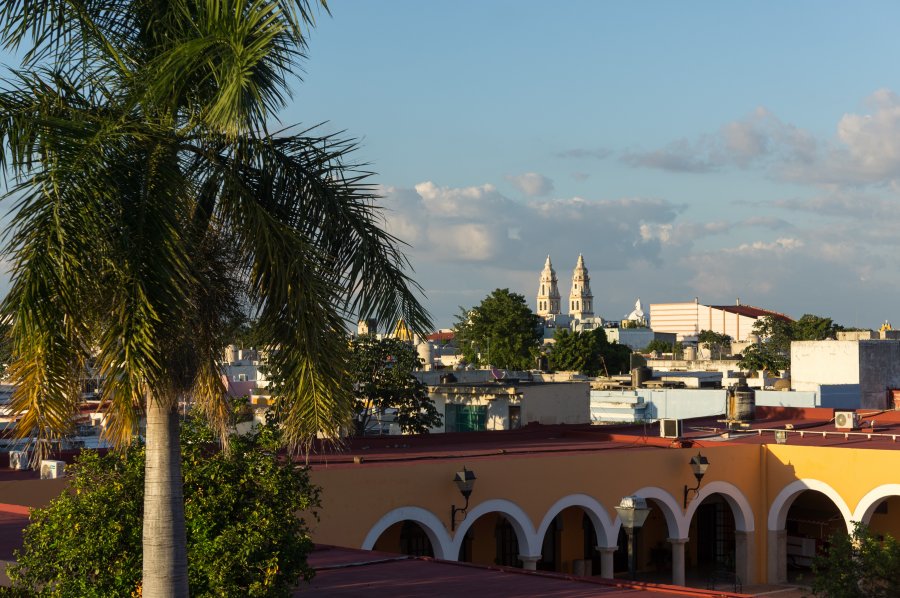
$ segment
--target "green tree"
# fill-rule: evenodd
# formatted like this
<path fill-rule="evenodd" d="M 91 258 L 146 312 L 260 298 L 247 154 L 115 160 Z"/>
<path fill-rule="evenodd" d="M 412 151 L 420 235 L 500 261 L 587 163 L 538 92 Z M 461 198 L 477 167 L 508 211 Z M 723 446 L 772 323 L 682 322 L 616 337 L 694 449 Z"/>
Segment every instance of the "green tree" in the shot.
<path fill-rule="evenodd" d="M 719 333 L 709 330 L 702 330 L 698 336 L 698 342 L 709 350 L 712 359 L 720 358 L 730 352 L 731 343 L 733 339 L 728 335 L 723 333 Z"/>
<path fill-rule="evenodd" d="M 549 357 L 550 365 L 552 369 L 556 370 L 581 372 L 590 376 L 608 373 L 612 374 L 626 371 L 629 364 L 631 351 L 628 347 L 608 342 L 604 329 L 598 328 L 588 331 L 571 331 L 567 328 L 562 328 L 557 330 L 554 336 L 554 342 Z"/>
<path fill-rule="evenodd" d="M 379 339 L 372 335 L 363 335 L 352 340 L 350 352 L 350 374 L 356 396 L 358 433 L 364 433 L 373 416 L 383 415 L 386 411 L 395 410 L 402 433 L 427 433 L 429 429 L 441 425 L 442 417 L 427 393 L 427 388 L 412 373 L 422 365 L 415 349 L 408 343 L 395 338 Z"/>
<path fill-rule="evenodd" d="M 190 397 L 196 409 L 226 439 L 225 393 L 217 365 L 224 345 L 224 324 L 241 308 L 251 312 L 270 351 L 268 365 L 287 444 L 298 450 L 320 433 L 334 437 L 352 421 L 354 401 L 347 379 L 344 322 L 372 316 L 385 323 L 402 317 L 415 332 L 430 327 L 396 239 L 381 230 L 374 185 L 348 161 L 354 143 L 308 131 L 270 133 L 267 126 L 290 93 L 288 82 L 306 51 L 305 31 L 313 25 L 313 0 L 16 0 L 0 3 L 0 41 L 8 49 L 32 42 L 19 68 L 0 82 L 0 164 L 8 176 L 6 199 L 14 201 L 3 257 L 10 263 L 12 286 L 1 306 L 0 317 L 12 323 L 10 378 L 17 388 L 8 407 L 19 416 L 16 434 L 45 441 L 67 433 L 80 398 L 79 385 L 89 356 L 103 379 L 102 398 L 109 415 L 108 437 L 125 447 L 145 417 L 146 461 L 143 543 L 143 597 L 186 597 L 188 575 L 179 443 L 178 404 Z M 35 442 L 36 458 L 48 443 Z"/>
<path fill-rule="evenodd" d="M 900 542 L 889 535 L 880 538 L 873 536 L 865 525 L 857 523 L 851 536 L 842 531 L 832 535 L 823 552 L 816 556 L 813 565 L 812 591 L 814 595 L 824 598 L 893 598 L 900 595 Z"/>
<path fill-rule="evenodd" d="M 454 327 L 455 337 L 463 357 L 467 362 L 479 365 L 510 369 L 531 369 L 534 365 L 542 337 L 539 317 L 532 312 L 523 296 L 505 289 L 496 289 L 477 306 L 467 310 L 462 309 Z"/>
<path fill-rule="evenodd" d="M 833 322 L 831 318 L 818 316 L 810 314 L 805 314 L 800 318 L 792 323 L 792 339 L 800 341 L 807 340 L 816 340 L 835 339 L 838 331 L 844 330 L 844 327 Z"/>
<path fill-rule="evenodd" d="M 786 355 L 781 351 L 771 346 L 764 342 L 759 343 L 754 343 L 746 347 L 741 354 L 741 358 L 738 362 L 738 366 L 743 370 L 748 371 L 768 371 L 776 373 L 786 369 L 790 366 L 789 354 Z"/>
<path fill-rule="evenodd" d="M 280 432 L 273 422 L 246 436 L 232 436 L 228 453 L 217 447 L 217 436 L 199 420 L 189 418 L 183 430 L 182 443 L 190 592 L 195 596 L 217 597 L 222 596 L 289 596 L 299 579 L 313 576 L 305 558 L 313 548 L 305 522 L 295 514 L 318 506 L 318 489 L 311 485 L 306 471 L 278 454 Z M 141 584 L 141 534 L 144 488 L 145 446 L 135 441 L 126 450 L 101 456 L 96 451 L 84 451 L 71 469 L 70 488 L 45 508 L 32 511 L 30 525 L 25 529 L 23 547 L 16 555 L 18 563 L 8 570 L 16 587 L 29 595 L 68 597 L 132 597 Z"/>

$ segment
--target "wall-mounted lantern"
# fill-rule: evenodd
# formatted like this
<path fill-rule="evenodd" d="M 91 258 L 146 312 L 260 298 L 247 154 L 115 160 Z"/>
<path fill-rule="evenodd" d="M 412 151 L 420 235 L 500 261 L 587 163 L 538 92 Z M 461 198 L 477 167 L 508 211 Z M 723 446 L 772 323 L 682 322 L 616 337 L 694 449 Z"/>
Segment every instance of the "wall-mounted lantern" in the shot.
<path fill-rule="evenodd" d="M 476 477 L 474 472 L 464 467 L 462 471 L 457 472 L 454 477 L 454 482 L 457 486 L 461 494 L 465 499 L 464 507 L 458 508 L 454 505 L 451 505 L 451 531 L 455 531 L 457 513 L 462 513 L 463 519 L 466 514 L 469 503 L 469 498 L 473 490 Z"/>
<path fill-rule="evenodd" d="M 701 482 L 709 465 L 709 460 L 698 451 L 697 455 L 691 458 L 690 465 L 697 482 L 696 488 L 689 488 L 686 484 L 684 487 L 684 497 L 683 508 L 687 508 L 689 494 L 692 492 L 696 495 L 698 493 Z"/>

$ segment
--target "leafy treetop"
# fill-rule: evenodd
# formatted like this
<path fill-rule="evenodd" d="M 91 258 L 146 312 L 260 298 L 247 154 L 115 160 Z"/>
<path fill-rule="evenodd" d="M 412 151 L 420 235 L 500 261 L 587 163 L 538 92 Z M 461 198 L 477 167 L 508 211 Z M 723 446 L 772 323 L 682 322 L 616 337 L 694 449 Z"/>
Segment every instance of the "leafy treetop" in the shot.
<path fill-rule="evenodd" d="M 462 309 L 457 319 L 454 330 L 459 347 L 465 360 L 472 364 L 510 369 L 529 369 L 534 365 L 542 337 L 539 317 L 532 312 L 523 296 L 505 289 L 496 289 L 477 306 L 467 310 Z"/>
<path fill-rule="evenodd" d="M 429 429 L 441 425 L 442 417 L 427 393 L 427 388 L 412 373 L 422 365 L 414 347 L 407 342 L 394 338 L 378 338 L 373 335 L 364 335 L 351 340 L 349 368 L 356 398 L 358 432 L 364 433 L 373 417 L 384 414 L 387 410 L 396 410 L 397 421 L 403 433 L 427 433 Z"/>
<path fill-rule="evenodd" d="M 588 331 L 570 331 L 567 327 L 556 330 L 549 358 L 551 369 L 566 371 L 578 371 L 590 376 L 620 373 L 627 370 L 630 362 L 631 350 L 626 346 L 608 342 L 604 329 L 598 328 Z"/>

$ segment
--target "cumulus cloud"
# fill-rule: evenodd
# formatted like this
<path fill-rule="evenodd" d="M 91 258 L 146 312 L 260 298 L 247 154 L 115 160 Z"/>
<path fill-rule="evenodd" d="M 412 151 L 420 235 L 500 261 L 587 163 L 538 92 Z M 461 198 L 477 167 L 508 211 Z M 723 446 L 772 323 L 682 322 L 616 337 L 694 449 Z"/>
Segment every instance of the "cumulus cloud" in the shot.
<path fill-rule="evenodd" d="M 548 178 L 536 172 L 528 172 L 516 175 L 508 175 L 504 178 L 529 197 L 550 195 L 554 188 L 552 181 Z"/>

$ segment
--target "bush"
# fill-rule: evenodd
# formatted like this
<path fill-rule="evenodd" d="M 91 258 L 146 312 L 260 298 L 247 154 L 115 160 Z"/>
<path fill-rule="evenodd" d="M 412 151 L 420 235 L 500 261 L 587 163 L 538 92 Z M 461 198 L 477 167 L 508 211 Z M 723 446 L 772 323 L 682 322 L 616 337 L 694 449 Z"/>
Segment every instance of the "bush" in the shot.
<path fill-rule="evenodd" d="M 213 433 L 198 420 L 187 420 L 181 433 L 190 592 L 192 596 L 287 596 L 299 580 L 313 577 L 305 559 L 313 547 L 304 521 L 295 514 L 318 506 L 318 488 L 311 485 L 306 469 L 278 456 L 279 434 L 271 423 L 248 435 L 231 437 L 228 454 L 218 448 Z M 47 507 L 32 511 L 30 525 L 25 529 L 23 549 L 17 553 L 18 564 L 8 570 L 16 590 L 44 596 L 75 597 L 140 596 L 144 460 L 144 446 L 136 442 L 124 451 L 102 455 L 85 450 L 71 468 L 70 488 Z"/>

